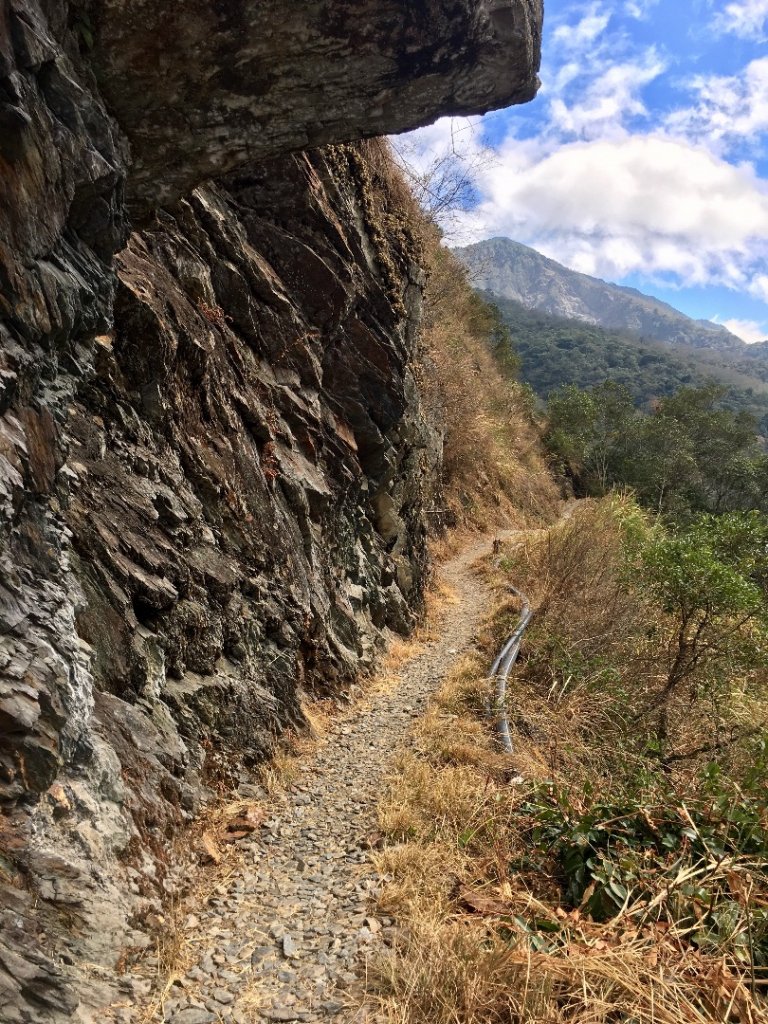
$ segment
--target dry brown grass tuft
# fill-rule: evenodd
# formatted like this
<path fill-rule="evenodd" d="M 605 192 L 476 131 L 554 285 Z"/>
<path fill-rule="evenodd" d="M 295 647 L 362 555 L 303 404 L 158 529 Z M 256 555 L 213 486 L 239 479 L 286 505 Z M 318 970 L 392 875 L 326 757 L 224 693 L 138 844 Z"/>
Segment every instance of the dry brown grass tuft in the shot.
<path fill-rule="evenodd" d="M 535 613 L 514 685 L 514 701 L 510 707 L 510 723 L 516 738 L 515 766 L 527 779 L 550 779 L 568 786 L 611 777 L 620 769 L 629 773 L 636 768 L 631 751 L 618 740 L 628 732 L 630 717 L 636 712 L 643 687 L 653 683 L 655 669 L 641 640 L 648 627 L 649 608 L 640 590 L 626 585 L 622 518 L 625 510 L 620 499 L 576 502 L 552 529 L 521 532 L 502 552 L 489 569 L 502 594 L 510 578 L 529 596 Z M 498 647 L 518 616 L 518 602 L 500 597 L 484 638 L 490 649 Z M 625 512 L 630 515 L 634 507 L 628 501 Z"/>
<path fill-rule="evenodd" d="M 380 965 L 380 978 L 390 993 L 381 1004 L 391 1024 L 535 1024 L 614 1024 L 619 1021 L 640 1024 L 764 1024 L 765 1018 L 742 979 L 717 960 L 693 953 L 682 955 L 674 943 L 658 942 L 655 937 L 631 936 L 614 944 L 598 941 L 554 953 L 538 953 L 513 940 L 500 941 L 495 925 L 457 916 L 448 919 L 423 916 L 413 923 L 406 957 L 391 956 Z"/>
<path fill-rule="evenodd" d="M 375 862 L 385 881 L 379 900 L 381 911 L 397 920 L 399 940 L 376 965 L 371 985 L 383 1017 L 397 1024 L 768 1024 L 759 979 L 730 955 L 690 943 L 685 926 L 653 911 L 690 883 L 690 871 L 664 883 L 644 909 L 599 920 L 569 902 L 555 862 L 531 843 L 529 799 L 537 780 L 556 779 L 576 793 L 583 784 L 611 786 L 610 770 L 626 752 L 614 749 L 617 707 L 607 712 L 589 686 L 570 684 L 552 691 L 551 664 L 526 665 L 515 678 L 512 716 L 519 750 L 513 757 L 498 753 L 483 713 L 488 685 L 483 668 L 517 617 L 518 603 L 509 599 L 504 587 L 511 570 L 506 560 L 489 569 L 499 583 L 497 608 L 482 636 L 486 655 L 463 658 L 417 724 L 379 808 L 380 825 L 389 842 Z M 586 505 L 548 536 L 544 531 L 519 538 L 515 561 L 543 615 L 560 628 L 575 619 L 573 639 L 590 637 L 587 624 L 617 653 L 622 652 L 620 616 L 641 618 L 642 598 L 627 599 L 620 591 L 616 538 L 600 507 Z M 731 860 L 710 865 L 733 889 L 737 870 L 749 885 L 750 869 Z M 591 601 L 583 591 L 585 578 L 595 579 L 598 592 Z M 517 785 L 518 771 L 527 781 Z"/>
<path fill-rule="evenodd" d="M 269 796 L 273 797 L 289 788 L 295 782 L 300 769 L 297 752 L 292 739 L 285 738 L 283 742 L 287 745 L 277 749 L 269 760 L 258 767 L 257 778 Z"/>

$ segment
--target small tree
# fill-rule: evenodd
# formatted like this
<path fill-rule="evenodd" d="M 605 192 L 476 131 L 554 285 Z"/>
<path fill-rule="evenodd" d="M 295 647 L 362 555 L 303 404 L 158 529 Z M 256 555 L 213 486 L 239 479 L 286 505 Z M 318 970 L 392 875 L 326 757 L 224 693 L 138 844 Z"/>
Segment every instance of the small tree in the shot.
<path fill-rule="evenodd" d="M 765 596 L 768 583 L 768 517 L 754 511 L 701 517 L 687 531 L 674 535 L 660 534 L 641 552 L 641 580 L 665 612 L 662 627 L 666 659 L 665 678 L 660 692 L 652 699 L 650 713 L 657 713 L 658 734 L 663 754 L 668 732 L 668 709 L 672 700 L 688 682 L 705 688 L 713 696 L 719 685 L 763 662 L 768 644 L 768 603 Z"/>
<path fill-rule="evenodd" d="M 520 368 L 520 359 L 515 349 L 510 329 L 505 322 L 502 314 L 498 307 L 483 295 L 473 291 L 473 297 L 468 309 L 467 319 L 475 336 L 483 340 L 490 348 L 505 377 L 517 380 Z"/>
<path fill-rule="evenodd" d="M 627 430 L 622 448 L 618 479 L 633 489 L 643 505 L 673 517 L 686 508 L 685 494 L 696 477 L 697 469 L 691 438 L 681 424 L 669 417 L 654 415 L 636 417 Z"/>
<path fill-rule="evenodd" d="M 437 148 L 424 144 L 418 133 L 402 135 L 391 140 L 394 155 L 412 190 L 415 197 L 426 214 L 448 235 L 460 214 L 476 205 L 478 197 L 478 180 L 486 169 L 497 160 L 491 149 L 480 142 L 481 132 L 477 125 L 463 119 L 452 118 L 450 122 L 450 138 Z"/>
<path fill-rule="evenodd" d="M 700 388 L 684 388 L 660 403 L 654 416 L 664 432 L 674 433 L 674 428 L 686 438 L 696 470 L 681 480 L 679 491 L 686 496 L 686 503 L 691 509 L 716 513 L 738 509 L 765 507 L 765 496 L 761 491 L 761 476 L 765 471 L 766 458 L 757 440 L 757 421 L 745 411 L 735 413 L 722 406 L 728 392 L 714 383 Z"/>
<path fill-rule="evenodd" d="M 635 414 L 632 397 L 625 387 L 612 381 L 607 381 L 585 391 L 574 385 L 565 386 L 550 396 L 548 407 L 548 446 L 583 484 L 587 492 L 605 493 L 616 480 L 617 464 L 630 423 Z"/>

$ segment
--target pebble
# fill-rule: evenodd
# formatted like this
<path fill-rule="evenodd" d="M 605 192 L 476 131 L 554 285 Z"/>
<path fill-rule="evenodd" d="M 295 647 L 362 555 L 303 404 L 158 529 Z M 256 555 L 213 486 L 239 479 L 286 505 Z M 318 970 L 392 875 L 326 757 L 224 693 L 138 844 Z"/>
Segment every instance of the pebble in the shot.
<path fill-rule="evenodd" d="M 189 1008 L 180 1011 L 173 1016 L 171 1024 L 216 1024 L 217 1017 L 212 1013 L 206 1010 L 194 1008 Z"/>
<path fill-rule="evenodd" d="M 337 1001 L 330 1000 L 321 1004 L 321 1009 L 330 1015 L 335 1015 L 341 1012 L 345 1005 Z"/>
<path fill-rule="evenodd" d="M 306 1015 L 299 1011 L 286 1007 L 273 1007 L 271 1008 L 259 1008 L 259 1013 L 263 1016 L 270 1020 L 277 1021 L 284 1021 L 288 1022 L 292 1021 L 301 1020 Z"/>
<path fill-rule="evenodd" d="M 440 639 L 424 646 L 423 653 L 410 662 L 397 691 L 367 698 L 364 711 L 341 717 L 331 728 L 322 747 L 308 758 L 292 791 L 274 797 L 264 826 L 237 843 L 243 859 L 242 869 L 219 883 L 206 906 L 189 906 L 184 926 L 201 955 L 166 1002 L 169 1024 L 213 1024 L 221 1019 L 239 1024 L 252 1024 L 258 1020 L 317 1023 L 340 1014 L 346 1005 L 342 992 L 350 988 L 357 997 L 369 958 L 400 942 L 405 935 L 390 918 L 372 915 L 380 883 L 370 863 L 367 838 L 376 831 L 376 806 L 394 755 L 413 717 L 422 713 L 430 693 L 437 688 L 458 655 L 469 648 L 478 631 L 486 600 L 482 582 L 468 567 L 484 551 L 476 547 L 443 566 L 444 578 L 460 600 L 444 607 Z M 247 781 L 241 788 L 242 797 L 267 802 L 267 795 Z M 257 983 L 258 1008 L 245 998 Z"/>

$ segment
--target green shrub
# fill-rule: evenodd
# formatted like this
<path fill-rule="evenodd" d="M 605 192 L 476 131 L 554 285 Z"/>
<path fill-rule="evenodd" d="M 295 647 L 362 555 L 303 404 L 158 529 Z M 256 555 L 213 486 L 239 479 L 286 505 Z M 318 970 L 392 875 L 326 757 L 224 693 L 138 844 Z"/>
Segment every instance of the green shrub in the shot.
<path fill-rule="evenodd" d="M 527 821 L 525 835 L 531 848 L 560 884 L 564 902 L 599 922 L 621 917 L 638 926 L 663 921 L 700 949 L 730 954 L 743 963 L 768 966 L 768 912 L 764 901 L 768 891 L 768 811 L 764 781 L 768 764 L 768 740 L 763 737 L 755 747 L 753 769 L 743 788 L 730 783 L 716 765 L 709 765 L 698 777 L 695 789 L 683 794 L 661 775 L 648 775 L 634 788 L 602 795 L 587 787 L 577 794 L 545 783 L 534 788 L 519 810 Z"/>

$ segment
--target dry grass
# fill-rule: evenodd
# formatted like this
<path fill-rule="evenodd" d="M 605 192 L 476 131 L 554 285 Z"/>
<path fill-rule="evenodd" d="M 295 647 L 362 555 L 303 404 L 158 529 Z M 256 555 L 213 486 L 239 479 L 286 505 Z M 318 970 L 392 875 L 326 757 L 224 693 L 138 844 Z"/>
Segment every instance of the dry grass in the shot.
<path fill-rule="evenodd" d="M 152 994 L 144 1006 L 134 1008 L 139 1024 L 153 1024 L 165 1020 L 164 1006 L 177 982 L 184 979 L 186 994 L 192 994 L 187 971 L 199 960 L 201 946 L 210 941 L 210 937 L 197 926 L 187 924 L 191 915 L 195 915 L 213 899 L 227 893 L 232 879 L 240 874 L 243 868 L 242 855 L 237 839 L 256 829 L 267 816 L 267 805 L 248 799 L 232 799 L 223 793 L 219 800 L 206 806 L 203 812 L 177 841 L 170 860 L 177 865 L 186 865 L 186 884 L 183 894 L 168 901 L 156 925 L 153 944 L 131 968 L 133 975 L 152 980 Z M 332 720 L 339 710 L 329 701 L 304 702 L 302 710 L 306 726 L 302 734 L 290 732 L 281 738 L 270 760 L 259 767 L 256 777 L 270 800 L 276 798 L 294 783 L 301 769 L 302 762 L 324 743 Z M 258 986 L 255 982 L 246 986 L 238 1001 L 238 1010 L 256 1013 L 259 1005 Z M 249 962 L 242 968 L 251 974 Z"/>
<path fill-rule="evenodd" d="M 575 502 L 568 517 L 549 530 L 530 531 L 508 546 L 496 562 L 495 579 L 499 585 L 511 577 L 530 597 L 536 613 L 526 644 L 526 653 L 515 683 L 518 700 L 512 716 L 521 756 L 529 761 L 523 773 L 532 778 L 548 777 L 571 785 L 578 781 L 614 781 L 621 776 L 633 777 L 642 769 L 657 726 L 656 707 L 666 679 L 667 652 L 659 639 L 664 627 L 663 614 L 633 576 L 626 546 L 629 538 L 649 537 L 657 526 L 628 498 L 614 496 L 599 501 Z M 744 745 L 735 742 L 729 754 L 727 736 L 747 734 L 749 726 L 766 726 L 766 672 L 758 667 L 744 677 L 730 676 L 727 695 L 719 692 L 717 702 L 693 683 L 667 701 L 670 751 L 689 752 L 721 737 L 720 763 L 745 761 Z M 673 771 L 684 775 L 698 769 L 703 758 L 684 758 Z M 500 637 L 515 614 L 499 610 L 496 636 Z"/>
<path fill-rule="evenodd" d="M 392 1024 L 514 1024 L 614 1024 L 619 1021 L 640 1024 L 719 1024 L 728 1021 L 758 1024 L 766 1019 L 740 978 L 721 963 L 692 954 L 682 956 L 676 947 L 649 937 L 631 937 L 613 946 L 590 944 L 558 954 L 537 953 L 523 946 L 499 941 L 495 927 L 457 916 L 449 920 L 422 918 L 413 926 L 406 959 L 392 958 L 382 967 L 382 977 L 393 994 L 383 1000 L 382 1007 Z"/>
<path fill-rule="evenodd" d="M 493 326 L 486 304 L 473 292 L 465 272 L 454 256 L 440 245 L 437 231 L 425 229 L 425 250 L 428 275 L 420 384 L 427 411 L 445 434 L 442 491 L 452 521 L 486 530 L 501 522 L 520 525 L 552 518 L 558 506 L 559 492 L 543 453 L 539 427 L 533 416 L 530 397 L 526 390 L 504 373 L 491 348 L 490 336 Z"/>
<path fill-rule="evenodd" d="M 425 268 L 426 280 L 420 356 L 413 367 L 426 415 L 444 439 L 442 478 L 434 489 L 433 527 L 450 524 L 485 530 L 499 523 L 526 525 L 535 520 L 552 520 L 559 504 L 559 490 L 544 455 L 540 428 L 533 415 L 531 395 L 504 369 L 492 350 L 492 337 L 495 325 L 488 305 L 474 293 L 465 271 L 455 257 L 441 243 L 439 231 L 420 209 L 385 139 L 343 149 L 349 159 L 355 153 L 357 172 L 364 182 L 366 225 L 375 244 L 384 278 L 393 285 L 392 299 L 396 309 L 399 301 L 391 271 L 392 250 L 405 254 Z"/>
<path fill-rule="evenodd" d="M 509 579 L 528 595 L 535 613 L 514 683 L 515 698 L 509 709 L 510 723 L 515 739 L 514 768 L 529 780 L 550 779 L 568 786 L 614 776 L 618 757 L 628 772 L 635 768 L 627 754 L 610 740 L 625 733 L 631 708 L 624 683 L 653 672 L 643 659 L 638 640 L 646 625 L 648 608 L 641 594 L 625 586 L 622 549 L 624 533 L 609 502 L 583 501 L 569 507 L 565 516 L 551 529 L 522 531 L 501 548 L 501 554 L 486 563 L 486 571 L 499 590 L 496 606 L 486 626 L 484 640 L 488 651 L 499 648 L 519 616 L 519 601 L 504 596 Z M 614 666 L 622 665 L 623 677 L 615 673 Z"/>
<path fill-rule="evenodd" d="M 377 965 L 372 987 L 381 1013 L 393 1024 L 640 1024 L 767 1024 L 768 1016 L 747 969 L 724 955 L 695 948 L 680 929 L 646 905 L 644 914 L 618 914 L 606 921 L 594 920 L 567 901 L 553 865 L 532 863 L 526 804 L 534 780 L 554 777 L 576 789 L 585 782 L 610 785 L 610 772 L 622 752 L 612 749 L 617 726 L 588 687 L 551 687 L 544 663 L 524 668 L 515 679 L 513 715 L 518 751 L 513 757 L 498 753 L 483 715 L 487 686 L 483 668 L 517 616 L 518 605 L 504 593 L 510 565 L 498 561 L 488 570 L 499 584 L 497 607 L 481 637 L 486 656 L 465 657 L 447 681 L 416 728 L 380 806 L 380 825 L 390 844 L 377 856 L 377 866 L 386 881 L 379 898 L 381 912 L 397 919 L 401 937 Z M 623 650 L 619 617 L 641 617 L 643 599 L 622 596 L 611 527 L 598 506 L 584 506 L 550 536 L 540 531 L 519 539 L 515 565 L 530 567 L 525 582 L 545 618 L 561 627 L 583 601 L 586 576 L 598 580 L 599 593 L 574 627 L 574 636 L 588 621 L 616 652 Z M 750 870 L 722 861 L 711 865 L 734 885 L 735 872 L 749 885 Z M 674 899 L 673 888 L 686 885 L 685 874 L 659 891 L 654 906 Z M 519 771 L 527 778 L 524 785 L 515 784 Z"/>
<path fill-rule="evenodd" d="M 257 778 L 269 796 L 273 797 L 286 790 L 295 782 L 300 770 L 299 759 L 300 755 L 296 749 L 297 745 L 293 739 L 286 737 L 283 745 L 274 752 L 270 760 L 259 766 L 257 773 Z"/>

